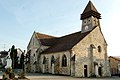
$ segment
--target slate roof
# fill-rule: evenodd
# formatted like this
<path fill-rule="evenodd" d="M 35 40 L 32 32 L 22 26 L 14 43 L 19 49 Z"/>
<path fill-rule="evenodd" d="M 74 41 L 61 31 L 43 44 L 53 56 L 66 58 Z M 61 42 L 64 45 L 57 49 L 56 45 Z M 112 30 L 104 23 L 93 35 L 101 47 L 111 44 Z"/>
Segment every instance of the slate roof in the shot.
<path fill-rule="evenodd" d="M 36 32 L 36 38 L 39 39 L 45 39 L 54 38 L 54 36 L 52 36 L 40 33 Z"/>
<path fill-rule="evenodd" d="M 78 32 L 68 35 L 58 38 L 56 42 L 55 41 L 55 45 L 52 46 L 43 52 L 44 53 L 51 53 L 64 51 L 72 49 L 73 46 L 75 45 L 81 40 L 88 34 L 90 33 L 90 31 L 88 32 L 82 33 L 80 32 L 82 31 Z"/>
<path fill-rule="evenodd" d="M 48 42 L 47 39 L 55 38 L 54 36 L 51 36 L 51 35 L 46 35 L 47 34 L 39 33 L 39 32 L 34 32 L 33 34 L 35 34 L 36 39 L 41 40 L 43 42 L 43 44 L 47 44 L 46 46 L 49 46 L 50 43 L 50 40 Z M 27 49 L 30 44 L 30 41 L 27 47 Z M 46 41 L 44 42 L 43 39 Z M 31 39 L 33 39 L 31 38 Z M 49 44 L 48 43 L 49 42 Z M 30 40 L 31 41 L 31 40 Z M 47 42 L 47 43 L 46 42 Z"/>
<path fill-rule="evenodd" d="M 91 1 L 90 0 L 83 12 L 84 13 L 88 12 L 92 10 L 92 11 L 99 12 L 97 10 Z"/>
<path fill-rule="evenodd" d="M 40 41 L 42 45 L 48 46 L 52 46 L 55 45 L 58 39 L 59 38 L 51 38 L 47 39 L 39 39 L 39 41 Z"/>
<path fill-rule="evenodd" d="M 101 19 L 101 15 L 97 10 L 91 1 L 89 1 L 89 2 L 81 15 L 81 20 L 84 19 L 85 19 L 91 16 L 98 17 L 96 18 Z"/>
<path fill-rule="evenodd" d="M 109 56 L 109 58 L 112 58 L 118 61 L 120 61 L 120 58 L 118 57 Z"/>
<path fill-rule="evenodd" d="M 58 38 L 50 35 L 48 35 L 36 32 L 35 34 L 37 39 L 40 41 L 42 45 L 47 46 L 52 46 L 56 43 L 57 39 Z"/>

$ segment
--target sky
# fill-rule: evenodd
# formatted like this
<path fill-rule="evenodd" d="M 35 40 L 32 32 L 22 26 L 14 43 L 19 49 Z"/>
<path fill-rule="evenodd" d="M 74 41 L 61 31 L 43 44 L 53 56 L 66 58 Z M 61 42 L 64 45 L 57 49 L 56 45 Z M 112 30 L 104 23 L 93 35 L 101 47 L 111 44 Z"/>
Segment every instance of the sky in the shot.
<path fill-rule="evenodd" d="M 80 19 L 80 14 L 82 13 L 86 6 L 89 1 L 90 0 L 0 0 L 0 51 L 4 50 L 8 50 L 13 45 L 17 46 L 15 47 L 17 48 L 21 48 L 22 50 L 26 50 L 27 46 L 34 31 L 59 37 L 60 36 L 62 36 L 79 31 L 81 30 L 81 26 L 82 22 Z M 120 26 L 119 27 L 120 19 L 120 0 L 91 0 L 94 5 L 98 11 L 100 14 L 101 12 L 102 19 L 100 20 L 101 28 L 108 45 L 108 55 L 111 56 L 120 56 L 120 49 L 119 44 L 120 46 L 120 30 L 119 32 Z"/>

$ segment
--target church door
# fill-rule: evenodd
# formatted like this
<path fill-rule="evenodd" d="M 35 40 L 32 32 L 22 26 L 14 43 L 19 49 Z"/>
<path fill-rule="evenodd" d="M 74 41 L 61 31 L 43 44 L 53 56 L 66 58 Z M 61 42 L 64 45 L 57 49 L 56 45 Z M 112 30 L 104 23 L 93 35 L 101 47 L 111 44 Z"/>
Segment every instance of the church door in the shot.
<path fill-rule="evenodd" d="M 84 65 L 84 77 L 87 77 L 87 65 Z"/>
<path fill-rule="evenodd" d="M 98 71 L 100 76 L 102 76 L 102 72 L 101 74 L 102 68 L 100 67 L 99 66 Z"/>

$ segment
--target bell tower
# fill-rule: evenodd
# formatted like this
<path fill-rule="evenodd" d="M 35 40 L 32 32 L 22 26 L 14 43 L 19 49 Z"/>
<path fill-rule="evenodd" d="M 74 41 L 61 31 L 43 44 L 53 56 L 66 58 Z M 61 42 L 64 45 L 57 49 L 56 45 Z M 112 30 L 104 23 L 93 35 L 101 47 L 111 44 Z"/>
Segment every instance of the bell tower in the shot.
<path fill-rule="evenodd" d="M 99 18 L 100 19 L 101 19 L 101 15 L 94 6 L 92 2 L 90 1 L 89 1 L 86 7 L 81 15 L 81 18 L 80 18 L 82 21 L 82 27 L 81 30 L 82 28 L 81 32 L 83 33 L 91 30 L 95 27 L 98 26 L 100 26 Z"/>

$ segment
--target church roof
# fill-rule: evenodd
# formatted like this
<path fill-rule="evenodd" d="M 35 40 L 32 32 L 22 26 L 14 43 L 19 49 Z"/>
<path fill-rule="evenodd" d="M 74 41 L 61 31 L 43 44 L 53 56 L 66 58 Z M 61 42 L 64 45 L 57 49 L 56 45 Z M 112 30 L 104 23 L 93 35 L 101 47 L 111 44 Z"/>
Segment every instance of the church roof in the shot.
<path fill-rule="evenodd" d="M 54 45 L 53 45 L 46 50 L 41 53 L 54 53 L 54 52 L 61 52 L 61 51 L 66 51 L 66 50 L 69 50 L 72 49 L 74 47 L 74 45 L 76 45 L 78 42 L 81 41 L 86 35 L 88 35 L 91 31 L 88 31 L 89 32 L 81 33 L 81 31 L 71 34 L 62 37 L 56 38 L 56 40 L 53 41 L 54 42 Z M 49 41 L 49 40 L 48 40 Z M 51 40 L 52 41 L 52 40 Z M 55 42 L 54 41 L 55 41 Z"/>
<path fill-rule="evenodd" d="M 101 18 L 100 14 L 101 15 L 97 10 L 91 1 L 89 1 L 89 2 L 81 15 L 81 20 L 87 18 L 91 16 L 97 17 L 99 19 Z"/>
<path fill-rule="evenodd" d="M 37 32 L 35 34 L 37 39 L 40 41 L 42 45 L 46 46 L 50 46 L 54 45 L 57 40 L 57 37 L 55 37 L 50 35 L 44 34 Z"/>
<path fill-rule="evenodd" d="M 84 13 L 88 12 L 92 10 L 92 11 L 99 12 L 97 10 L 91 1 L 90 0 L 83 12 Z"/>
<path fill-rule="evenodd" d="M 52 46 L 57 42 L 58 38 L 48 38 L 50 39 L 46 38 L 48 39 L 39 39 L 39 41 L 40 41 L 42 45 L 47 46 Z"/>
<path fill-rule="evenodd" d="M 120 61 L 120 57 L 117 57 L 109 56 L 109 58 L 116 59 L 114 60 Z"/>
<path fill-rule="evenodd" d="M 35 34 L 37 39 L 47 39 L 55 37 L 53 36 L 52 36 L 40 33 L 36 32 Z"/>
<path fill-rule="evenodd" d="M 35 34 L 36 39 L 40 40 L 41 38 L 43 42 L 43 38 L 45 40 L 53 38 L 55 38 L 55 37 L 50 35 L 44 34 L 37 32 L 32 33 Z M 30 41 L 28 45 L 27 47 L 27 49 L 30 44 Z M 30 40 L 31 42 L 32 36 Z M 48 41 L 47 40 L 47 42 L 48 42 Z"/>

